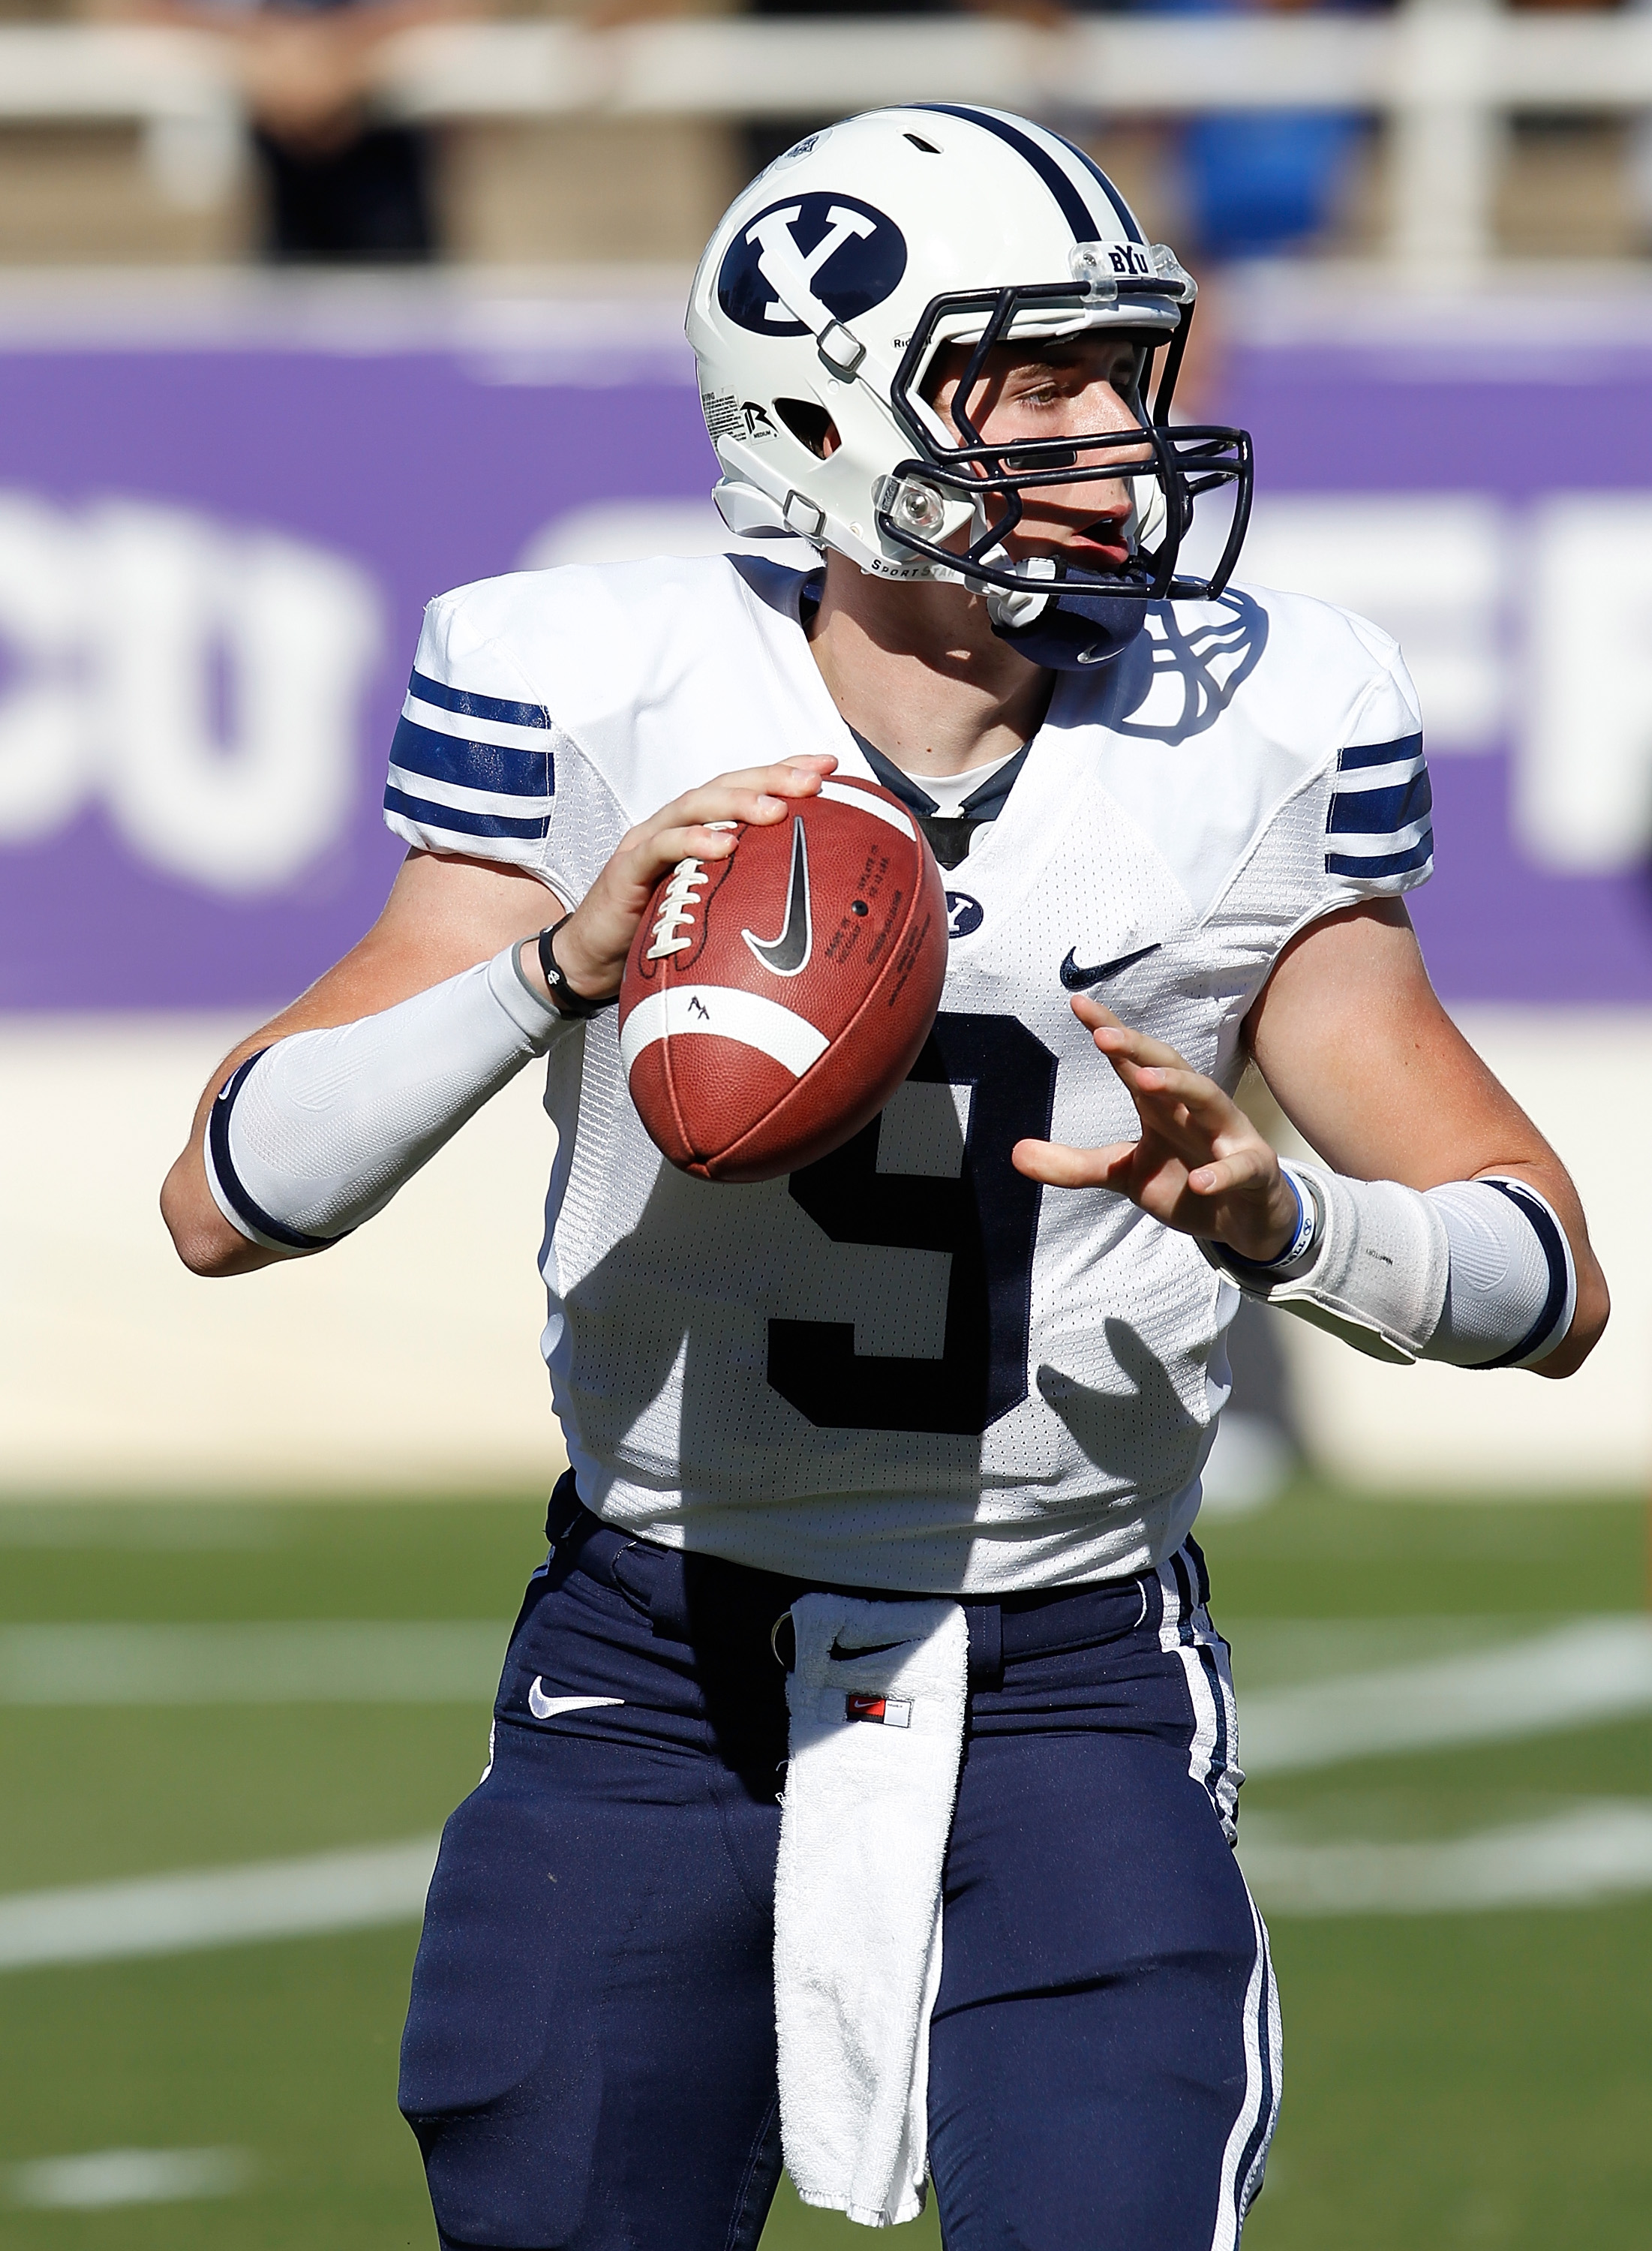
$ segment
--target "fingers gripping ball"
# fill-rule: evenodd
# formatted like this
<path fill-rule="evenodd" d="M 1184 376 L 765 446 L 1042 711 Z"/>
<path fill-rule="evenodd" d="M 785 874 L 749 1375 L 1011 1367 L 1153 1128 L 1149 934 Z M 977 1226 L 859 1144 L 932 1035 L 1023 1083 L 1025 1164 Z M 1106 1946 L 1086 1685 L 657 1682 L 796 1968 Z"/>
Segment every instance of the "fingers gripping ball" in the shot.
<path fill-rule="evenodd" d="M 934 1022 L 946 968 L 947 928 L 943 883 L 930 850 L 905 807 L 875 784 L 834 778 L 776 825 L 743 827 L 734 855 L 722 862 L 682 861 L 657 889 L 626 964 L 619 1002 L 619 1039 L 632 1097 L 651 1137 L 674 1166 L 707 1180 L 749 1183 L 780 1177 L 830 1153 L 869 1122 L 908 1075 Z"/>

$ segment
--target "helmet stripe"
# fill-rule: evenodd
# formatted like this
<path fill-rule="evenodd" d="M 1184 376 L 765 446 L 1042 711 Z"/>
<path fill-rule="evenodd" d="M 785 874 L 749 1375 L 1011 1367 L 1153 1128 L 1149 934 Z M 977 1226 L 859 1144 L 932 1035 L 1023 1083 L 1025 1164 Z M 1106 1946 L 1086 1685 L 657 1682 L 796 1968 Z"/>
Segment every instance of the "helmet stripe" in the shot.
<path fill-rule="evenodd" d="M 999 138 L 1032 165 L 1054 196 L 1077 242 L 1096 239 L 1096 217 L 1064 167 L 1028 134 L 995 113 L 954 104 L 909 104 L 916 111 L 948 114 L 978 125 Z M 1060 146 L 1069 149 L 1103 188 L 1130 239 L 1142 241 L 1140 230 L 1106 177 L 1094 163 L 1057 135 Z"/>
<path fill-rule="evenodd" d="M 1102 189 L 1125 231 L 1128 239 L 1139 243 L 1145 239 L 1132 212 L 1109 177 L 1095 160 L 1082 148 L 1061 135 L 1051 135 L 1061 143 L 1096 180 Z"/>

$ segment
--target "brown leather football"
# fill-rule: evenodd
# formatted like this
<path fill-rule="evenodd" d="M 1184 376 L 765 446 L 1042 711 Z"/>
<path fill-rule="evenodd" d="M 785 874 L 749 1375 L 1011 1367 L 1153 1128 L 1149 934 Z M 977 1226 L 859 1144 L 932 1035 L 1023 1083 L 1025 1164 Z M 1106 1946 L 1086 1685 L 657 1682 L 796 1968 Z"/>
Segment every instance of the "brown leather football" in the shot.
<path fill-rule="evenodd" d="M 658 888 L 627 959 L 619 1000 L 619 1041 L 632 1098 L 651 1137 L 673 1165 L 706 1180 L 747 1183 L 778 1178 L 820 1158 L 848 1139 L 879 1112 L 911 1069 L 935 1020 L 945 973 L 948 932 L 942 876 L 914 818 L 892 794 L 873 783 L 835 776 L 776 825 L 742 827 L 734 855 L 722 862 L 682 861 Z"/>

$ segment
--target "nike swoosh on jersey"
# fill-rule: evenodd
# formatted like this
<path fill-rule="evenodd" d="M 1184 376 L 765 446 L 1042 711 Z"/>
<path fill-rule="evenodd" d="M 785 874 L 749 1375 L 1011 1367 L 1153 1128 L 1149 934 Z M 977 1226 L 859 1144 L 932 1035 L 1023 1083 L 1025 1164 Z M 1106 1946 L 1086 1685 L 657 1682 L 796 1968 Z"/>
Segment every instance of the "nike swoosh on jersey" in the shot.
<path fill-rule="evenodd" d="M 608 1696 L 573 1695 L 548 1696 L 543 1693 L 542 1677 L 536 1676 L 530 1687 L 528 1700 L 530 1712 L 536 1719 L 544 1720 L 580 1710 L 622 1705 L 625 1700 Z"/>
<path fill-rule="evenodd" d="M 807 964 L 812 948 L 812 919 L 805 827 L 802 819 L 794 817 L 792 849 L 786 917 L 781 931 L 772 940 L 764 941 L 747 928 L 741 934 L 755 958 L 774 974 L 787 977 L 796 974 Z"/>
<path fill-rule="evenodd" d="M 1075 960 L 1075 949 L 1070 949 L 1060 969 L 1061 982 L 1068 991 L 1076 992 L 1116 975 L 1159 950 L 1161 942 L 1155 942 L 1140 949 L 1094 966 L 1080 966 Z"/>

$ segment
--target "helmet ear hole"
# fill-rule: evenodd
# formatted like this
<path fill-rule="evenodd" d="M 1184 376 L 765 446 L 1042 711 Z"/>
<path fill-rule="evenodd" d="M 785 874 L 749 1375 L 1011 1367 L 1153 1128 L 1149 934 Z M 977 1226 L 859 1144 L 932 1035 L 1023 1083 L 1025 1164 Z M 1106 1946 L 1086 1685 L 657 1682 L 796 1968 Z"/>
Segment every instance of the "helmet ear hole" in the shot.
<path fill-rule="evenodd" d="M 791 435 L 818 458 L 825 460 L 836 449 L 838 435 L 833 419 L 824 407 L 812 401 L 783 398 L 774 400 L 775 410 Z"/>

